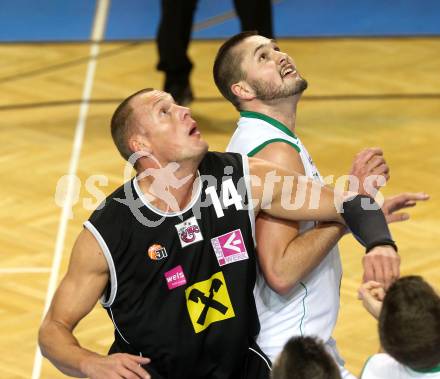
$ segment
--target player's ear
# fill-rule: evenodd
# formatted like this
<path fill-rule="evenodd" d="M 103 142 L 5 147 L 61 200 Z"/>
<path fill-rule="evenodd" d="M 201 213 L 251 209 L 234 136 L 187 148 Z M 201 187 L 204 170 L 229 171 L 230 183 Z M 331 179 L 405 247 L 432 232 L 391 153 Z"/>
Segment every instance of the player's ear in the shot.
<path fill-rule="evenodd" d="M 242 80 L 238 82 L 231 85 L 231 90 L 234 95 L 240 99 L 245 100 L 250 100 L 255 99 L 256 95 L 254 90 L 246 81 Z"/>
<path fill-rule="evenodd" d="M 135 152 L 141 155 L 142 156 L 150 156 L 152 153 L 151 145 L 146 137 L 138 134 L 133 134 L 127 141 L 129 149 L 133 152 Z"/>

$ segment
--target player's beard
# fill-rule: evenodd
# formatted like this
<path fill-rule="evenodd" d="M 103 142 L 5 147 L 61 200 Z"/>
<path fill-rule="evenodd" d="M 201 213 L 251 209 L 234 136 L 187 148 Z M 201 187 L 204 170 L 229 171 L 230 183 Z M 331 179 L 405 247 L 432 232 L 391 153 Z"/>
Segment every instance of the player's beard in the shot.
<path fill-rule="evenodd" d="M 255 92 L 257 98 L 261 100 L 272 100 L 285 98 L 299 94 L 300 94 L 307 88 L 308 84 L 306 80 L 300 77 L 299 80 L 295 80 L 293 83 L 289 83 L 283 82 L 283 86 L 275 87 L 271 82 L 255 81 L 250 83 Z"/>

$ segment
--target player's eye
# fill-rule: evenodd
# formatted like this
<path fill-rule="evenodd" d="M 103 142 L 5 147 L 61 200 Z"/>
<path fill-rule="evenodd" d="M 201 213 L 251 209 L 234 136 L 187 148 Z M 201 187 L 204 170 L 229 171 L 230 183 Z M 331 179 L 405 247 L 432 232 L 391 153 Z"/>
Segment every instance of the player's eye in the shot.
<path fill-rule="evenodd" d="M 259 61 L 263 61 L 267 58 L 267 54 L 266 53 L 262 53 L 261 55 L 260 53 L 259 60 Z"/>

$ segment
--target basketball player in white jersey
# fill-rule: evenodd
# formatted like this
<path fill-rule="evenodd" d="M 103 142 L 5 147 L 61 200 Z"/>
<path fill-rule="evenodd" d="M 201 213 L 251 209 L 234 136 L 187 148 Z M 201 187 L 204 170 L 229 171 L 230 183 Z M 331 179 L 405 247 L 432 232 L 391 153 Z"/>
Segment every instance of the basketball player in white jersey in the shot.
<path fill-rule="evenodd" d="M 255 295 L 261 326 L 258 342 L 265 353 L 272 359 L 280 352 L 289 338 L 295 335 L 316 335 L 323 340 L 339 365 L 343 378 L 354 378 L 344 367 L 331 336 L 336 323 L 339 307 L 339 289 L 342 272 L 339 252 L 336 244 L 345 232 L 344 228 L 332 223 L 294 222 L 281 221 L 262 215 L 257 221 L 256 228 L 259 263 L 262 273 L 257 280 Z M 218 52 L 214 66 L 214 78 L 219 91 L 241 112 L 238 126 L 226 150 L 261 158 L 295 170 L 318 181 L 322 179 L 310 156 L 295 132 L 296 107 L 302 93 L 307 87 L 307 83 L 298 73 L 292 59 L 280 50 L 274 41 L 250 32 L 243 32 L 226 41 Z M 399 257 L 397 253 L 385 256 L 368 254 L 363 258 L 365 280 L 374 279 L 388 287 L 399 275 Z M 368 175 L 382 175 L 388 179 L 388 168 L 379 149 L 368 149 L 357 155 L 351 173 L 358 176 L 361 184 Z M 406 219 L 408 214 L 394 214 L 393 212 L 425 198 L 425 194 L 406 194 L 392 198 L 383 205 L 389 222 Z"/>
<path fill-rule="evenodd" d="M 407 276 L 399 279 L 390 287 L 386 294 L 383 288 L 379 283 L 371 281 L 363 284 L 359 290 L 359 296 L 364 306 L 378 321 L 378 327 L 381 346 L 381 352 L 370 357 L 365 364 L 360 379 L 386 379 L 390 378 L 403 379 L 440 379 L 440 297 L 430 285 L 419 276 Z"/>

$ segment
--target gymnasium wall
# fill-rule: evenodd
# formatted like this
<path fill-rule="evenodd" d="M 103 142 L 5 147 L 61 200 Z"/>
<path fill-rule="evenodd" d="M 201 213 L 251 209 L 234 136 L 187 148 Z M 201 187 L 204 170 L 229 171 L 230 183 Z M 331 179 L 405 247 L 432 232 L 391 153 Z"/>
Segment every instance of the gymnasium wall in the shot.
<path fill-rule="evenodd" d="M 332 37 L 355 36 L 421 36 L 440 35 L 440 0 L 371 0 L 365 1 L 343 0 L 273 0 L 275 33 L 277 37 Z M 0 42 L 61 41 L 84 41 L 90 38 L 95 7 L 95 0 L 16 0 L 0 2 Z M 160 16 L 160 0 L 112 0 L 105 36 L 105 40 L 125 40 L 154 39 Z M 209 39 L 224 38 L 239 31 L 239 22 L 235 16 L 232 0 L 199 0 L 194 26 L 194 39 Z"/>

